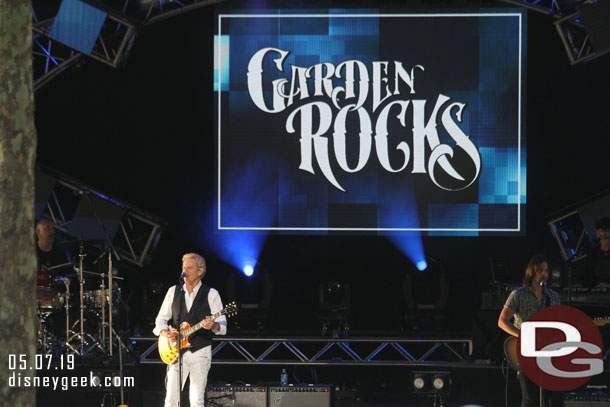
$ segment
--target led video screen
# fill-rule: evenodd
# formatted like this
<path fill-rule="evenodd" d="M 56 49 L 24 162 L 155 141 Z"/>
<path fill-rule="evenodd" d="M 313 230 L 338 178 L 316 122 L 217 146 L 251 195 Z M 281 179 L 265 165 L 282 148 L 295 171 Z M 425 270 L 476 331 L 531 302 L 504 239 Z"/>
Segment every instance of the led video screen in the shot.
<path fill-rule="evenodd" d="M 381 234 L 417 231 L 425 235 L 511 235 L 524 233 L 526 194 L 525 120 L 524 114 L 526 35 L 525 12 L 511 9 L 464 12 L 385 12 L 381 10 L 283 10 L 220 10 L 216 18 L 214 86 L 217 108 L 218 187 L 217 228 L 221 230 L 255 230 L 297 234 L 356 233 L 369 232 Z"/>

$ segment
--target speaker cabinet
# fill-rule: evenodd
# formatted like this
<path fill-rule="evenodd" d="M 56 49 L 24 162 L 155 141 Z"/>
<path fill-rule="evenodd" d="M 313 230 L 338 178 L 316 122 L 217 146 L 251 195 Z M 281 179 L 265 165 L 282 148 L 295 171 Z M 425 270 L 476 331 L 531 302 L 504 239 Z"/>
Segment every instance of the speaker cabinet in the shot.
<path fill-rule="evenodd" d="M 225 386 L 210 386 L 206 388 L 206 405 L 210 406 L 252 407 L 267 407 L 267 392 L 265 387 L 241 385 L 229 385 Z"/>
<path fill-rule="evenodd" d="M 332 390 L 331 386 L 323 385 L 305 386 L 295 386 L 269 387 L 269 407 L 331 407 Z"/>

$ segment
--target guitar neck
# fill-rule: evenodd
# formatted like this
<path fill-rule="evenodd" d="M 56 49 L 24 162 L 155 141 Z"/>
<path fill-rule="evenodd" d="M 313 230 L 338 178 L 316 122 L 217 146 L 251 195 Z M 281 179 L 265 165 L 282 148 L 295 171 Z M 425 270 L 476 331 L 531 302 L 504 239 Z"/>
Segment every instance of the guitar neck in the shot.
<path fill-rule="evenodd" d="M 185 330 L 180 332 L 181 337 L 187 337 L 202 328 L 203 321 L 200 321 L 200 322 Z M 223 315 L 225 310 L 224 309 L 212 315 L 208 320 L 210 320 L 214 321 L 222 315 Z"/>

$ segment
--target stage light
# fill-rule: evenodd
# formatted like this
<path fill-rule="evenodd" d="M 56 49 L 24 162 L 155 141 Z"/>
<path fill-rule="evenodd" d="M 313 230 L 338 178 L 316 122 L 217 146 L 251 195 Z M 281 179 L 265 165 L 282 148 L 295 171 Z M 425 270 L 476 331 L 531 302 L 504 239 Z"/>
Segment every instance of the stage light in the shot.
<path fill-rule="evenodd" d="M 414 392 L 416 392 L 420 391 L 424 388 L 425 384 L 425 381 L 422 375 L 417 374 L 412 377 L 412 388 Z"/>
<path fill-rule="evenodd" d="M 317 315 L 322 324 L 322 334 L 325 335 L 329 331 L 334 336 L 347 335 L 349 330 L 351 319 L 350 306 L 351 308 L 351 286 L 349 283 L 337 280 L 332 280 L 319 285 L 318 290 L 318 311 Z"/>
<path fill-rule="evenodd" d="M 426 261 L 422 259 L 422 260 L 417 261 L 416 266 L 419 271 L 423 271 L 427 269 L 428 265 Z"/>
<path fill-rule="evenodd" d="M 425 372 L 421 371 L 419 372 L 411 372 L 411 391 L 414 393 L 419 393 L 433 396 L 434 395 L 445 395 L 449 394 L 451 383 L 450 372 Z"/>
<path fill-rule="evenodd" d="M 243 272 L 247 277 L 251 277 L 253 275 L 254 271 L 253 265 L 247 264 L 243 266 Z"/>
<path fill-rule="evenodd" d="M 441 377 L 435 377 L 433 380 L 433 387 L 437 390 L 442 390 L 445 384 L 443 378 Z"/>

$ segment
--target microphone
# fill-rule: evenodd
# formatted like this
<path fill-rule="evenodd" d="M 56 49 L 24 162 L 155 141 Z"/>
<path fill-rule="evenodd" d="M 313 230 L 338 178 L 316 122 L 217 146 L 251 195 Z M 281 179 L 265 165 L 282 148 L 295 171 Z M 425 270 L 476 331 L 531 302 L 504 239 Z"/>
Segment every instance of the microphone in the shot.
<path fill-rule="evenodd" d="M 547 283 L 546 281 L 542 281 L 541 280 L 540 285 L 542 289 L 542 292 L 543 296 L 548 296 L 550 299 L 550 295 L 547 288 Z"/>
<path fill-rule="evenodd" d="M 182 271 L 180 275 L 179 280 L 180 283 L 184 283 L 184 278 L 187 274 L 187 272 L 186 271 Z"/>

